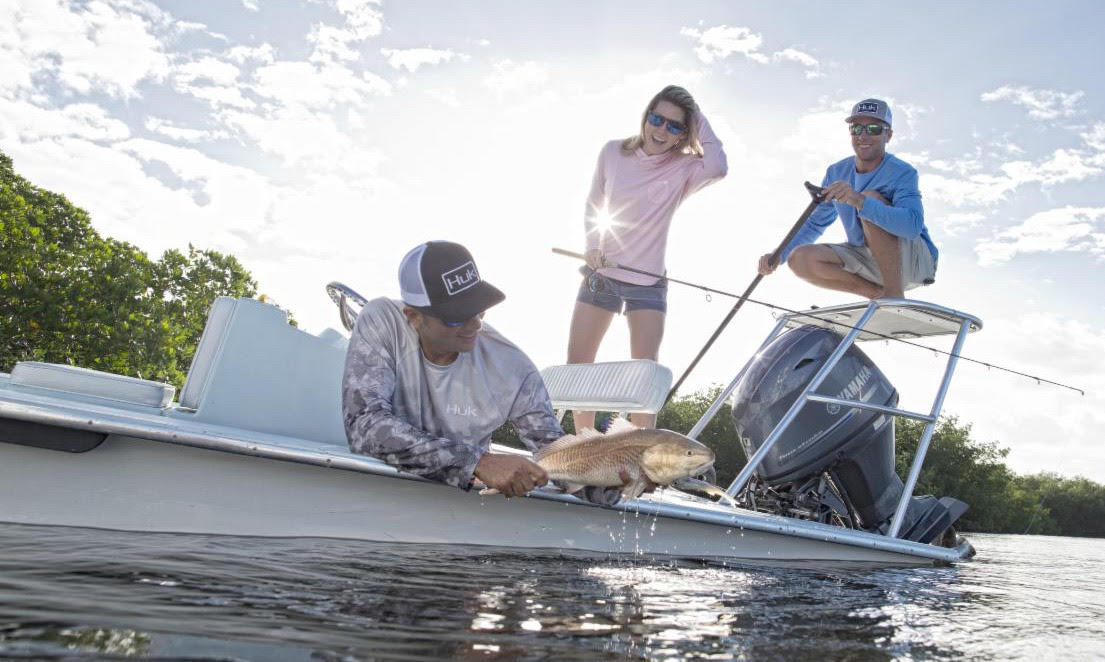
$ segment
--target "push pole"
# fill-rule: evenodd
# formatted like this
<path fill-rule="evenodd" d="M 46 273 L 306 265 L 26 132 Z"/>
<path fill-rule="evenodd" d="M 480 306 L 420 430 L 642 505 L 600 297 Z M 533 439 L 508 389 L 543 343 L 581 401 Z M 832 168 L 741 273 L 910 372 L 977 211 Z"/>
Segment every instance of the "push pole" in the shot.
<path fill-rule="evenodd" d="M 690 373 L 726 327 L 763 278 L 763 274 L 757 274 L 750 284 L 694 359 L 670 390 L 665 400 L 665 405 L 670 401 Z M 812 198 L 807 207 L 782 241 L 771 255 L 769 260 L 772 265 L 777 263 L 781 254 L 816 208 L 823 201 L 824 189 L 814 185 L 807 181 L 803 184 Z"/>

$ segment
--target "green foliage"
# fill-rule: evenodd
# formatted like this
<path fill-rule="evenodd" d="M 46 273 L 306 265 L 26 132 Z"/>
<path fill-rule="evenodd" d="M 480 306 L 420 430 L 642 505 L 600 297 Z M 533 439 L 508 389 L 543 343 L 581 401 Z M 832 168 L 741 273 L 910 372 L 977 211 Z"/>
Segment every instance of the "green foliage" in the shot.
<path fill-rule="evenodd" d="M 1036 510 L 1036 503 L 1030 495 L 1017 488 L 1016 476 L 1003 462 L 1009 451 L 993 442 L 980 442 L 970 439 L 970 424 L 960 425 L 955 417 L 940 418 L 934 431 L 914 493 L 956 497 L 972 507 L 959 522 L 962 529 L 987 532 L 1019 532 L 1024 530 Z M 912 463 L 925 423 L 899 417 L 896 421 L 897 472 L 904 480 Z"/>
<path fill-rule="evenodd" d="M 10 371 L 17 361 L 32 360 L 69 364 L 182 385 L 212 300 L 219 295 L 254 296 L 257 284 L 234 257 L 189 246 L 187 255 L 177 250 L 166 251 L 158 262 L 128 243 L 100 236 L 92 227 L 87 213 L 71 204 L 64 196 L 36 187 L 15 173 L 11 159 L 0 152 L 0 339 L 0 371 Z"/>
<path fill-rule="evenodd" d="M 1017 478 L 1018 487 L 1037 504 L 1036 516 L 1022 532 L 1042 534 L 1054 533 L 1092 537 L 1105 537 L 1105 486 L 1082 477 L 1068 478 L 1045 472 L 1027 476 L 1021 476 Z"/>

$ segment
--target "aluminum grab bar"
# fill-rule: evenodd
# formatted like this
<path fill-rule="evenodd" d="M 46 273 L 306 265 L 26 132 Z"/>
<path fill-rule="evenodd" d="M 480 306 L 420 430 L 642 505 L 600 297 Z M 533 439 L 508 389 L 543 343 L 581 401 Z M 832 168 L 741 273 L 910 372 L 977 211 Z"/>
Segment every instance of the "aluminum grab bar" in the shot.
<path fill-rule="evenodd" d="M 917 420 L 929 422 L 936 420 L 930 415 L 917 413 L 906 410 L 858 401 L 827 396 L 815 393 L 807 396 L 809 400 L 822 403 L 835 404 L 848 408 L 855 408 L 879 412 L 895 416 L 900 416 Z"/>
<path fill-rule="evenodd" d="M 905 512 L 916 485 L 936 424 L 947 391 L 961 350 L 971 326 L 971 320 L 962 318 L 960 329 L 957 335 L 953 350 L 950 354 L 946 369 L 934 401 L 930 415 L 931 419 L 926 426 L 918 445 L 913 462 L 900 499 L 887 534 L 890 537 L 898 537 L 904 518 Z"/>

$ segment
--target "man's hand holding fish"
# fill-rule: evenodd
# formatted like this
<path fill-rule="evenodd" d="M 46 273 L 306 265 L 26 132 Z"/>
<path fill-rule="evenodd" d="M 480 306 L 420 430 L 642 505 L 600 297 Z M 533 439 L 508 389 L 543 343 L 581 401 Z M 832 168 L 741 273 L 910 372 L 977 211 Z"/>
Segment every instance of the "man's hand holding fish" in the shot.
<path fill-rule="evenodd" d="M 475 469 L 475 476 L 486 485 L 508 497 L 524 495 L 536 487 L 547 484 L 548 476 L 544 468 L 524 457 L 517 455 L 494 453 L 486 453 L 480 460 Z"/>

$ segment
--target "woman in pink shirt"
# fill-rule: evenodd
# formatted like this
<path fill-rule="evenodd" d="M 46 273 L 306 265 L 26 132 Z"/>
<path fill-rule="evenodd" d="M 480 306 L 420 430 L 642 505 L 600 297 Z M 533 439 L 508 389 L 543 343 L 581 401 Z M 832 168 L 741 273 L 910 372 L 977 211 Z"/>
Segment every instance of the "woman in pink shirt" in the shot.
<path fill-rule="evenodd" d="M 722 146 L 691 95 L 679 86 L 667 86 L 650 101 L 644 113 L 639 134 L 626 139 L 610 141 L 601 149 L 584 216 L 587 264 L 572 317 L 567 363 L 593 363 L 601 342 L 615 314 L 624 311 L 629 327 L 632 358 L 656 359 L 663 334 L 666 309 L 667 281 L 603 265 L 614 263 L 658 274 L 666 273 L 664 258 L 669 227 L 675 210 L 687 196 L 727 175 L 727 162 Z M 576 430 L 594 426 L 594 412 L 574 412 Z M 633 415 L 633 422 L 649 428 L 655 424 L 655 415 Z"/>

